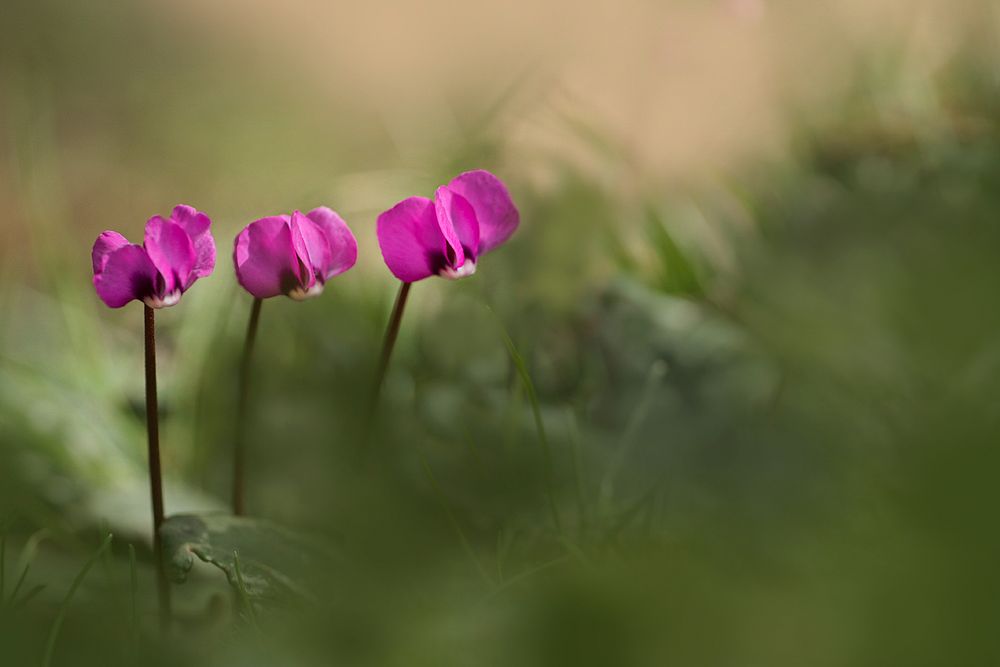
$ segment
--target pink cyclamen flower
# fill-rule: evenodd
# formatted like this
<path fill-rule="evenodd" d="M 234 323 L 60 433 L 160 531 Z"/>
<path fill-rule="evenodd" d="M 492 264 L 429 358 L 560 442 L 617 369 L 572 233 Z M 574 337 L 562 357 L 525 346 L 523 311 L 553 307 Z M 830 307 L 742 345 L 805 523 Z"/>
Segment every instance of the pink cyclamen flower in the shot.
<path fill-rule="evenodd" d="M 477 170 L 461 174 L 448 184 L 437 189 L 434 200 L 421 197 L 410 197 L 380 215 L 377 221 L 377 237 L 384 260 L 392 273 L 403 282 L 410 283 L 435 275 L 455 279 L 474 274 L 479 257 L 505 242 L 519 226 L 519 214 L 504 183 L 487 171 Z"/>
<path fill-rule="evenodd" d="M 215 243 L 210 231 L 211 221 L 207 215 L 190 206 L 177 205 L 168 220 L 156 215 L 146 223 L 143 245 L 132 244 L 118 232 L 104 231 L 96 240 L 92 251 L 93 283 L 99 297 L 111 308 L 119 308 L 136 299 L 153 308 L 169 307 L 177 303 L 182 295 L 198 278 L 208 276 L 213 271 L 216 257 Z"/>
<path fill-rule="evenodd" d="M 344 220 L 329 208 L 319 207 L 306 214 L 296 211 L 292 215 L 273 216 L 260 219 L 245 227 L 236 238 L 234 244 L 234 260 L 238 282 L 258 300 L 284 294 L 298 301 L 320 294 L 329 279 L 348 270 L 355 264 L 358 252 L 356 239 Z"/>

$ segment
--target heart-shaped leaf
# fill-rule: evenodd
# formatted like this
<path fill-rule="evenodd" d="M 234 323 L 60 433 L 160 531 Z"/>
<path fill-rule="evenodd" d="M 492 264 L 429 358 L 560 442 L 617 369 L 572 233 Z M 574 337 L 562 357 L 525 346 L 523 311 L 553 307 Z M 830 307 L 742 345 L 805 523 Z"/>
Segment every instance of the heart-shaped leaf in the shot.
<path fill-rule="evenodd" d="M 235 554 L 238 554 L 243 587 L 249 597 L 255 600 L 273 600 L 291 596 L 310 598 L 309 585 L 302 579 L 328 566 L 335 557 L 333 549 L 315 539 L 287 529 L 265 520 L 212 513 L 175 515 L 166 519 L 161 527 L 162 546 L 169 577 L 176 583 L 184 583 L 196 558 L 222 569 L 231 585 L 237 586 Z"/>

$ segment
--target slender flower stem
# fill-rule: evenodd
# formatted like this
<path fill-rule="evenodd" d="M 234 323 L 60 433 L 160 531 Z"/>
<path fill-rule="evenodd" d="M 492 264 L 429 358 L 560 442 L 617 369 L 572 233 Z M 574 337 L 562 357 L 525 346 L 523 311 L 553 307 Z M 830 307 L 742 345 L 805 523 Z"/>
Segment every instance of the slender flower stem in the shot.
<path fill-rule="evenodd" d="M 376 412 L 381 390 L 399 331 L 401 320 L 412 283 L 406 282 L 401 282 L 394 304 L 390 319 L 385 332 L 380 359 L 368 408 L 366 422 L 366 439 L 371 430 L 371 426 Z"/>
<path fill-rule="evenodd" d="M 249 390 L 249 376 L 252 354 L 255 342 L 262 302 L 261 298 L 255 298 L 252 307 L 247 327 L 245 342 L 239 372 L 239 385 L 236 418 L 237 418 L 233 462 L 232 503 L 233 514 L 239 516 L 244 514 L 244 485 L 245 439 Z"/>
<path fill-rule="evenodd" d="M 158 597 L 161 629 L 165 632 L 169 629 L 171 621 L 171 611 L 170 590 L 166 575 L 163 559 L 160 531 L 164 518 L 164 511 L 159 442 L 155 339 L 155 310 L 144 305 L 146 407 L 148 442 L 148 458 L 153 518 L 153 547 L 156 566 Z"/>

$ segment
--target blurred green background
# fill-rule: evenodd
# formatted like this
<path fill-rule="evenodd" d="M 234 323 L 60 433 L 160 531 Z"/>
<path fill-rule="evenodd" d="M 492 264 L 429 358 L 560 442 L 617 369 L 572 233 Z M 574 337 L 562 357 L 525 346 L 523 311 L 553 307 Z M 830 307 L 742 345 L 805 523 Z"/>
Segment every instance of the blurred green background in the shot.
<path fill-rule="evenodd" d="M 55 623 L 52 665 L 768 665 L 999 665 L 1000 455 L 1000 12 L 988 1 L 843 0 L 825 4 L 757 0 L 453 3 L 5 0 L 0 13 L 0 506 L 0 665 L 39 665 Z M 237 366 L 251 298 L 237 287 L 229 260 L 233 235 L 254 218 L 327 204 L 345 216 L 362 246 L 358 265 L 308 303 L 273 298 L 264 304 L 251 392 L 248 512 L 323 547 L 309 559 L 295 540 L 270 563 L 273 535 L 249 536 L 240 557 L 278 569 L 295 590 L 247 608 L 232 598 L 223 574 L 205 564 L 173 592 L 179 622 L 166 639 L 156 631 L 145 450 L 140 306 L 109 311 L 92 292 L 89 253 L 95 235 L 110 227 L 139 240 L 145 220 L 183 201 L 209 213 L 220 254 L 216 271 L 158 317 L 160 397 L 168 514 L 226 510 Z M 520 231 L 464 281 L 427 280 L 414 286 L 367 458 L 359 465 L 360 419 L 396 285 L 378 255 L 373 223 L 380 210 L 473 168 L 490 168 L 508 183 L 523 216 Z M 66 592 L 108 531 L 116 537 L 67 603 Z M 129 544 L 138 554 L 137 585 L 130 584 Z"/>

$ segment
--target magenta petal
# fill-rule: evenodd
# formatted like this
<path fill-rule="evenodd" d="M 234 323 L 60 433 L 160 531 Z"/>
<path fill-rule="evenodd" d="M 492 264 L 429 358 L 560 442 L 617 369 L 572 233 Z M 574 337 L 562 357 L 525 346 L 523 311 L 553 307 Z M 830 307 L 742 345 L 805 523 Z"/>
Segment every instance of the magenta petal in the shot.
<path fill-rule="evenodd" d="M 503 243 L 512 235 L 519 225 L 519 214 L 512 201 L 506 186 L 495 175 L 483 170 L 477 170 L 461 174 L 448 184 L 447 188 L 467 200 L 475 212 L 479 229 L 479 244 L 477 255 L 484 254 Z"/>
<path fill-rule="evenodd" d="M 106 256 L 102 271 L 94 276 L 93 282 L 98 295 L 110 308 L 120 308 L 134 299 L 143 299 L 153 294 L 158 272 L 144 249 L 139 245 L 128 244 L 118 248 Z"/>
<path fill-rule="evenodd" d="M 415 282 L 435 274 L 444 262 L 445 239 L 439 227 L 434 202 L 422 197 L 412 197 L 400 202 L 391 209 L 381 214 L 377 221 L 377 236 L 383 258 L 390 271 L 402 282 Z"/>
<path fill-rule="evenodd" d="M 447 241 L 454 251 L 453 268 L 460 268 L 467 259 L 475 263 L 480 240 L 480 234 L 475 212 L 472 207 L 466 199 L 445 187 L 441 187 L 437 191 L 435 198 L 436 211 L 439 223 Z M 450 234 L 444 230 L 450 230 Z"/>
<path fill-rule="evenodd" d="M 330 251 L 323 264 L 317 264 L 313 255 L 314 267 L 319 277 L 324 281 L 342 273 L 353 267 L 356 262 L 358 251 L 357 241 L 347 224 L 337 213 L 326 207 L 319 207 L 309 212 L 306 216 L 324 236 Z"/>
<path fill-rule="evenodd" d="M 210 231 L 211 220 L 206 214 L 186 205 L 178 205 L 173 209 L 171 220 L 181 226 L 191 239 L 195 249 L 196 258 L 192 273 L 195 278 L 208 276 L 213 271 L 216 261 L 216 248 L 213 236 Z"/>
<path fill-rule="evenodd" d="M 315 226 L 300 212 L 295 210 L 290 218 L 285 216 L 289 223 L 293 248 L 297 257 L 296 274 L 299 286 L 304 290 L 308 291 L 316 282 L 316 273 L 314 269 L 314 261 L 303 230 L 314 237 Z M 329 251 L 324 238 L 317 238 L 312 238 L 319 261 L 322 261 L 324 254 L 328 255 Z"/>
<path fill-rule="evenodd" d="M 458 267 L 463 265 L 465 261 L 465 252 L 451 217 L 450 212 L 452 201 L 450 194 L 442 187 L 437 190 L 435 197 L 435 213 L 439 228 L 446 242 L 446 265 L 453 267 Z M 442 199 L 447 200 L 446 204 L 442 204 Z"/>
<path fill-rule="evenodd" d="M 196 257 L 194 246 L 191 239 L 181 226 L 174 222 L 155 216 L 146 223 L 144 247 L 150 259 L 163 277 L 163 296 L 186 289 L 193 280 L 191 276 Z"/>
<path fill-rule="evenodd" d="M 330 262 L 331 250 L 326 237 L 318 226 L 311 219 L 296 210 L 291 217 L 291 224 L 293 228 L 293 232 L 297 231 L 305 247 L 307 258 L 315 274 L 322 274 L 321 268 Z"/>
<path fill-rule="evenodd" d="M 94 244 L 92 251 L 92 258 L 93 272 L 95 276 L 102 272 L 110 254 L 114 251 L 129 244 L 128 240 L 122 235 L 114 231 L 106 231 L 99 235 Z"/>
<path fill-rule="evenodd" d="M 241 286 L 256 298 L 267 298 L 284 294 L 299 285 L 299 261 L 293 243 L 289 222 L 286 217 L 274 216 L 255 221 L 241 231 L 234 242 L 234 260 L 237 278 Z"/>

